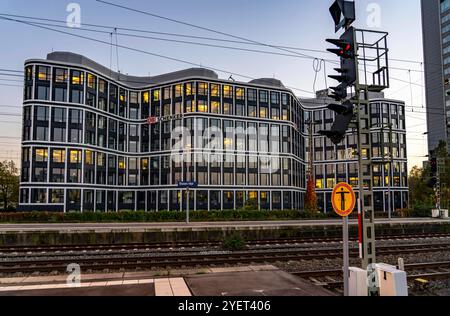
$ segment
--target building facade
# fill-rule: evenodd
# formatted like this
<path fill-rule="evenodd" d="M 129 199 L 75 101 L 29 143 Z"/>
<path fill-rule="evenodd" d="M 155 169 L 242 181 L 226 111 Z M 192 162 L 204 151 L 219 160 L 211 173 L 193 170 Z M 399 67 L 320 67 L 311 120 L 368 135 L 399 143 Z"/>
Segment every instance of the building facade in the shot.
<path fill-rule="evenodd" d="M 428 140 L 429 151 L 436 149 L 440 141 L 446 141 L 449 147 L 450 153 L 450 132 L 449 128 L 450 106 L 450 88 L 450 0 L 421 0 L 422 21 L 424 53 L 425 83 L 427 110 Z"/>
<path fill-rule="evenodd" d="M 296 96 L 275 79 L 260 79 L 247 83 L 219 79 L 213 71 L 195 68 L 154 77 L 134 77 L 116 73 L 85 57 L 72 53 L 56 52 L 48 55 L 46 60 L 34 59 L 25 62 L 20 211 L 39 210 L 66 212 L 75 211 L 99 211 L 137 210 L 154 211 L 184 209 L 189 202 L 190 210 L 218 210 L 242 208 L 246 203 L 253 203 L 263 210 L 288 209 L 302 209 L 305 195 L 305 157 L 304 110 Z M 178 181 L 197 181 L 199 186 L 192 190 L 188 201 L 186 192 L 178 187 Z"/>
<path fill-rule="evenodd" d="M 405 102 L 385 99 L 382 93 L 371 94 L 370 109 L 372 132 L 371 136 L 373 167 L 374 206 L 376 212 L 386 212 L 390 209 L 394 211 L 408 207 L 408 177 L 405 114 Z M 326 108 L 328 104 L 336 102 L 327 97 L 327 91 L 318 91 L 316 99 L 305 99 L 301 101 L 305 108 L 305 134 L 313 136 L 306 143 L 308 165 L 310 157 L 310 143 L 312 143 L 312 164 L 318 199 L 319 209 L 324 212 L 332 212 L 331 194 L 335 185 L 340 182 L 346 182 L 358 189 L 357 134 L 349 130 L 345 140 L 339 146 L 335 146 L 329 139 L 317 133 L 321 130 L 330 130 L 334 120 L 334 112 Z"/>

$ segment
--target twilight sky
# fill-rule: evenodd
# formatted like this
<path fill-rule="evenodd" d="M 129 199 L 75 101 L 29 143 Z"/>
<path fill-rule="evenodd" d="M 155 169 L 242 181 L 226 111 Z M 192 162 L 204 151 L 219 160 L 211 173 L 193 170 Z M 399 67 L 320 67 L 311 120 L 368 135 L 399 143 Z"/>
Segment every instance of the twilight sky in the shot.
<path fill-rule="evenodd" d="M 328 9 L 333 0 L 194 0 L 190 1 L 172 0 L 108 0 L 108 1 L 254 40 L 270 44 L 318 50 L 325 50 L 328 46 L 324 39 L 335 37 L 333 24 Z M 420 0 L 378 0 L 356 0 L 357 16 L 356 27 L 389 32 L 390 58 L 414 61 L 419 63 L 391 61 L 389 65 L 399 69 L 391 69 L 391 88 L 385 92 L 388 98 L 404 100 L 407 104 L 408 154 L 410 168 L 421 164 L 427 151 L 426 137 L 422 135 L 426 130 L 424 108 L 423 76 L 420 71 L 423 58 L 420 7 Z M 288 86 L 313 92 L 314 73 L 311 59 L 239 51 L 137 38 L 125 37 L 118 35 L 118 44 L 225 70 L 229 73 L 218 73 L 221 78 L 228 78 L 231 72 L 257 78 L 274 76 Z M 39 0 L 1 0 L 0 5 L 0 14 L 11 14 L 59 20 L 66 20 L 68 14 L 66 10 L 68 3 L 75 2 L 81 6 L 81 23 L 99 24 L 114 27 L 135 28 L 158 32 L 168 32 L 236 40 L 231 38 L 103 4 L 93 0 Z M 3 45 L 0 54 L 0 69 L 22 70 L 24 61 L 30 58 L 45 58 L 50 51 L 71 51 L 82 54 L 106 66 L 110 65 L 110 46 L 13 22 L 0 20 L 0 33 Z M 19 160 L 22 93 L 20 77 L 0 75 L 0 156 L 0 160 L 9 159 Z M 191 67 L 182 63 L 127 50 L 119 49 L 119 68 L 121 72 L 136 75 L 155 75 Z M 90 32 L 61 30 L 110 42 L 110 35 Z M 328 59 L 337 59 L 332 54 L 298 51 L 306 55 Z M 371 13 L 373 8 L 380 8 L 379 28 L 374 25 Z M 246 45 L 240 47 L 284 53 L 267 47 Z M 322 71 L 318 76 L 316 90 L 324 88 L 324 75 Z M 114 49 L 112 67 L 117 70 L 117 61 Z M 296 91 L 300 97 L 312 97 L 309 93 Z M 232 43 L 212 42 L 217 45 L 238 46 Z M 327 63 L 327 74 L 331 74 L 333 66 Z M 233 76 L 241 82 L 249 79 Z M 328 85 L 336 85 L 332 80 L 328 80 Z"/>

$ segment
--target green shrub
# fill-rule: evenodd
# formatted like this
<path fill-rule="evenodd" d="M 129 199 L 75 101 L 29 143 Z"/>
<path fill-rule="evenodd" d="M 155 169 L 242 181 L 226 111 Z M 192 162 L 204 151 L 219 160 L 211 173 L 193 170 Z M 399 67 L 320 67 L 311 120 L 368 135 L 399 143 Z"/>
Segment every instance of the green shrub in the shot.
<path fill-rule="evenodd" d="M 186 217 L 186 212 L 168 211 L 153 212 L 133 211 L 121 211 L 119 212 L 72 212 L 66 213 L 42 212 L 0 213 L 0 223 L 48 223 L 68 223 L 91 222 L 184 222 Z M 194 211 L 190 212 L 190 220 L 194 222 L 223 221 L 246 221 L 287 220 L 316 219 L 320 219 L 335 218 L 334 213 L 326 214 L 319 213 L 312 215 L 304 211 L 286 210 L 267 211 L 249 210 L 234 210 L 226 211 L 212 210 L 210 211 Z"/>
<path fill-rule="evenodd" d="M 242 235 L 238 233 L 233 233 L 233 234 L 226 237 L 225 238 L 223 242 L 223 247 L 225 250 L 234 251 L 238 251 L 243 250 L 246 246 L 246 242 Z"/>

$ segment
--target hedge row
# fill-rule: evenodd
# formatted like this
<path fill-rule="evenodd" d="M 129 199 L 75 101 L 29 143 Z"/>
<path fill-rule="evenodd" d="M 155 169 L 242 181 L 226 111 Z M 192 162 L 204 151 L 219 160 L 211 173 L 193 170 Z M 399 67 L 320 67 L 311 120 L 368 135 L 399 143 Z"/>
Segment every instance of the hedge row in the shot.
<path fill-rule="evenodd" d="M 126 211 L 120 212 L 109 212 L 105 213 L 97 212 L 85 212 L 81 213 L 77 212 L 69 213 L 35 212 L 0 213 L 0 223 L 65 223 L 88 222 L 183 222 L 186 218 L 185 212 L 162 211 L 158 212 Z M 190 213 L 190 220 L 195 222 L 210 221 L 254 221 L 277 220 L 316 219 L 324 219 L 336 216 L 332 214 L 327 215 L 323 214 L 318 214 L 312 215 L 302 211 L 204 211 L 194 211 Z"/>

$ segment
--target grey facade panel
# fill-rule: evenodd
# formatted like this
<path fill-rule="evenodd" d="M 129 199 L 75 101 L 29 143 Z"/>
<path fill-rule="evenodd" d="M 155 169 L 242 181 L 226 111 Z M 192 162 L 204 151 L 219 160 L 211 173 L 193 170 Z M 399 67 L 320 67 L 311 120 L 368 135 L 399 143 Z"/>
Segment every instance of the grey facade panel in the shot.
<path fill-rule="evenodd" d="M 426 100 L 427 110 L 428 142 L 429 150 L 434 150 L 438 145 L 441 140 L 447 140 L 447 128 L 444 89 L 444 78 L 442 48 L 441 23 L 440 4 L 440 0 L 421 0 L 423 38 L 425 73 Z"/>

